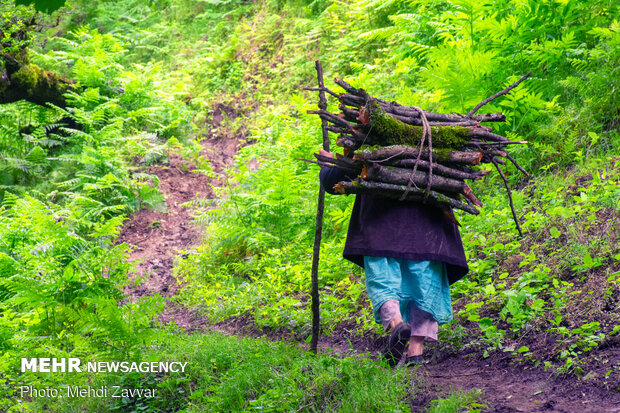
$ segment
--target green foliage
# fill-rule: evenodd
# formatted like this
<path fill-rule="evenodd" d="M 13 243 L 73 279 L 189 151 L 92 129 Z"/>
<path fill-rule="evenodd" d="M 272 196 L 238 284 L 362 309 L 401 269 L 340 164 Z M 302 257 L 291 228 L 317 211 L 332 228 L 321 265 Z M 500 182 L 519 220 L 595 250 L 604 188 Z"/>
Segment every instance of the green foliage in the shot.
<path fill-rule="evenodd" d="M 302 351 L 296 346 L 263 340 L 224 336 L 212 333 L 198 335 L 174 337 L 170 336 L 157 342 L 153 348 L 143 354 L 143 360 L 175 360 L 188 362 L 185 374 L 147 375 L 128 374 L 120 377 L 111 375 L 92 377 L 94 388 L 97 384 L 122 385 L 128 388 L 155 388 L 158 395 L 154 398 L 110 399 L 59 399 L 54 409 L 59 412 L 70 411 L 186 411 L 190 412 L 209 411 L 332 411 L 407 412 L 408 380 L 406 369 L 388 370 L 367 358 L 341 358 L 328 355 L 313 355 Z"/>
<path fill-rule="evenodd" d="M 508 179 L 520 189 L 513 194 L 526 236 L 517 240 L 509 207 L 498 189 L 502 183 L 495 174 L 472 184 L 485 206 L 480 217 L 459 217 L 471 271 L 469 277 L 453 286 L 457 323 L 463 323 L 464 332 L 442 333 L 458 349 L 473 335 L 471 344 L 487 354 L 498 349 L 513 353 L 517 359 L 534 362 L 547 356 L 558 370 L 565 363 L 560 354 L 571 346 L 585 354 L 596 348 L 584 342 L 575 325 L 563 339 L 556 329 L 574 321 L 570 311 L 585 296 L 602 308 L 612 300 L 618 286 L 605 280 L 617 254 L 617 176 L 614 165 L 619 143 L 617 101 L 618 36 L 617 5 L 607 2 L 477 2 L 353 1 L 328 4 L 319 14 L 296 10 L 288 2 L 258 2 L 252 6 L 232 5 L 226 12 L 232 29 L 223 34 L 214 23 L 210 32 L 207 65 L 193 71 L 210 80 L 193 85 L 207 102 L 230 101 L 240 97 L 251 102 L 271 101 L 247 119 L 253 146 L 242 148 L 219 209 L 199 213 L 198 221 L 210 225 L 207 243 L 178 263 L 177 275 L 189 284 L 184 299 L 200 306 L 217 321 L 234 316 L 250 317 L 259 327 L 286 328 L 308 337 L 308 280 L 314 210 L 316 168 L 297 162 L 319 148 L 319 123 L 304 114 L 314 106 L 315 95 L 300 93 L 301 87 L 316 84 L 311 60 L 321 57 L 327 79 L 336 75 L 383 98 L 439 111 L 462 113 L 531 70 L 534 75 L 513 92 L 486 105 L 482 112 L 506 112 L 507 124 L 498 126 L 501 134 L 530 141 L 530 146 L 510 151 L 534 176 L 527 185 L 508 168 Z M 329 329 L 355 317 L 359 330 L 372 329 L 369 304 L 363 290 L 363 275 L 340 258 L 352 200 L 328 197 L 320 276 L 323 324 Z M 559 341 L 545 355 L 524 349 L 532 346 L 515 343 L 524 335 L 537 337 L 538 332 L 553 334 Z M 599 334 L 608 334 L 614 327 L 613 310 L 596 314 L 606 319 Z M 603 290 L 587 295 L 584 285 L 592 285 L 603 279 Z M 593 179 L 582 185 L 581 177 L 590 174 Z M 191 63 L 202 55 L 189 53 Z M 217 12 L 208 8 L 209 19 Z"/>
<path fill-rule="evenodd" d="M 29 34 L 32 28 L 27 24 L 28 20 L 32 19 L 32 13 L 28 10 L 24 8 L 16 8 L 11 4 L 7 4 L 7 1 L 1 1 L 0 6 L 1 19 L 0 22 L 0 31 L 1 35 L 0 44 L 2 54 L 12 56 L 16 58 L 23 56 L 23 52 L 30 43 L 30 39 Z M 3 62 L 1 67 L 3 72 L 7 64 Z"/>
<path fill-rule="evenodd" d="M 133 357 L 147 341 L 157 335 L 153 318 L 163 309 L 164 301 L 156 295 L 133 302 L 125 297 L 123 289 L 130 281 L 141 282 L 131 275 L 133 268 L 128 262 L 129 246 L 115 243 L 127 214 L 146 207 L 162 212 L 165 207 L 156 176 L 135 170 L 130 163 L 141 159 L 146 163 L 151 162 L 157 152 L 162 160 L 169 149 L 160 139 L 181 132 L 191 117 L 189 110 L 160 88 L 157 80 L 160 74 L 156 66 L 133 66 L 126 69 L 120 62 L 125 49 L 118 38 L 83 27 L 56 41 L 55 50 L 46 54 L 30 51 L 31 59 L 41 66 L 64 74 L 78 82 L 78 89 L 69 96 L 67 108 L 43 107 L 22 101 L 0 107 L 0 198 L 0 318 L 1 380 L 11 384 L 2 389 L 1 410 L 16 402 L 19 384 L 48 386 L 63 382 L 63 378 L 21 374 L 15 369 L 15 361 L 23 357 Z"/>
<path fill-rule="evenodd" d="M 485 223 L 475 223 L 464 216 L 464 243 L 474 252 L 470 257 L 471 272 L 468 282 L 457 286 L 455 297 L 461 297 L 465 304 L 459 306 L 459 322 L 468 321 L 478 322 L 477 327 L 481 333 L 480 342 L 488 350 L 499 349 L 520 354 L 517 349 L 518 337 L 524 334 L 553 334 L 558 342 L 541 354 L 524 350 L 524 359 L 536 363 L 541 359 L 555 359 L 555 363 L 547 360 L 547 368 L 554 366 L 558 373 L 573 372 L 580 375 L 580 364 L 615 328 L 618 312 L 612 306 L 589 313 L 585 319 L 575 317 L 574 308 L 582 302 L 604 307 L 617 287 L 609 273 L 616 259 L 620 223 L 616 204 L 618 180 L 615 157 L 606 159 L 592 158 L 582 166 L 583 170 L 554 174 L 538 179 L 528 191 L 528 200 L 522 205 L 527 235 L 523 240 L 509 242 L 511 229 L 504 226 L 509 220 L 509 210 L 495 210 L 492 214 L 484 213 Z M 594 331 L 575 327 L 585 322 L 585 326 L 597 326 Z M 498 200 L 485 199 L 485 206 Z"/>
<path fill-rule="evenodd" d="M 310 333 L 310 315 L 308 309 L 309 274 L 311 263 L 311 251 L 314 221 L 314 206 L 306 200 L 316 198 L 318 187 L 302 184 L 313 181 L 317 170 L 294 159 L 304 156 L 304 147 L 316 132 L 314 127 L 291 128 L 296 122 L 292 119 L 282 119 L 281 114 L 273 114 L 271 118 L 263 121 L 271 127 L 263 129 L 260 141 L 241 150 L 237 158 L 237 167 L 242 183 L 230 182 L 228 186 L 218 191 L 218 195 L 225 199 L 219 206 L 226 209 L 208 209 L 197 214 L 196 222 L 210 224 L 209 232 L 214 239 L 213 244 L 200 247 L 198 253 L 178 262 L 176 272 L 178 277 L 196 284 L 189 287 L 186 295 L 188 302 L 199 305 L 215 319 L 251 314 L 258 325 L 278 328 L 283 325 L 299 332 L 303 339 Z M 361 310 L 363 286 L 351 282 L 349 274 L 360 271 L 338 258 L 344 241 L 339 235 L 348 220 L 347 212 L 336 215 L 337 211 L 347 210 L 350 200 L 334 199 L 333 219 L 335 230 L 329 220 L 324 227 L 333 235 L 324 240 L 322 270 L 324 275 L 320 282 L 324 292 L 324 318 L 326 328 L 331 329 L 348 313 L 361 311 L 360 318 L 369 318 L 368 310 Z M 208 202 L 195 202 L 196 207 L 208 206 Z M 223 298 L 236 305 L 222 305 Z M 282 153 L 288 153 L 289 159 L 283 162 Z M 259 165 L 256 170 L 248 166 L 254 163 Z"/>
<path fill-rule="evenodd" d="M 480 399 L 481 390 L 472 390 L 466 393 L 460 390 L 452 393 L 448 398 L 431 401 L 431 405 L 429 413 L 460 412 L 467 412 L 474 413 L 479 412 L 489 407 L 477 401 Z"/>
<path fill-rule="evenodd" d="M 54 12 L 66 4 L 66 0 L 15 0 L 15 3 L 19 5 L 34 5 L 35 9 L 42 12 L 49 13 Z"/>
<path fill-rule="evenodd" d="M 299 161 L 319 149 L 319 121 L 305 112 L 315 106 L 316 95 L 301 88 L 316 83 L 312 59 L 322 59 L 326 80 L 336 75 L 385 99 L 444 112 L 463 112 L 531 70 L 534 75 L 517 89 L 482 108 L 484 112 L 504 111 L 508 120 L 498 131 L 530 145 L 510 152 L 534 175 L 528 183 L 508 169 L 525 237 L 517 240 L 507 202 L 497 189 L 503 184 L 494 173 L 472 186 L 485 205 L 479 217 L 458 217 L 471 272 L 453 287 L 456 321 L 439 332 L 447 347 L 477 349 L 484 355 L 503 350 L 522 362 L 540 363 L 557 372 L 580 374 L 601 343 L 617 332 L 618 260 L 618 141 L 619 36 L 618 5 L 607 1 L 516 2 L 466 1 L 353 0 L 345 2 L 254 1 L 125 0 L 116 2 L 74 2 L 75 14 L 60 23 L 69 35 L 50 40 L 31 58 L 37 65 L 75 79 L 82 90 L 69 97 L 69 108 L 39 108 L 20 102 L 0 108 L 0 181 L 8 229 L 2 268 L 10 280 L 23 265 L 31 278 L 8 283 L 1 296 L 7 303 L 1 341 L 17 352 L 45 332 L 65 332 L 67 351 L 93 351 L 90 337 L 111 337 L 129 351 L 146 330 L 150 314 L 112 329 L 108 322 L 132 311 L 111 308 L 118 286 L 84 279 L 90 269 L 113 268 L 126 272 L 123 248 L 110 245 L 123 215 L 144 206 L 161 206 L 156 179 L 125 167 L 133 159 L 146 165 L 164 159 L 171 148 L 184 152 L 204 174 L 215 176 L 209 162 L 200 160 L 195 142 L 179 149 L 189 129 L 194 135 L 215 134 L 223 140 L 237 131 L 254 144 L 241 149 L 217 200 L 194 201 L 196 223 L 209 225 L 207 241 L 178 260 L 175 274 L 187 284 L 182 300 L 199 308 L 214 322 L 240 316 L 257 326 L 294 331 L 301 340 L 310 337 L 309 284 L 318 168 Z M 315 410 L 346 407 L 335 400 L 382 400 L 371 391 L 352 398 L 341 383 L 358 383 L 350 362 L 321 361 L 310 387 L 300 367 L 281 349 L 283 360 L 264 347 L 248 350 L 240 344 L 234 351 L 215 346 L 212 354 L 196 356 L 201 367 L 192 377 L 125 377 L 125 382 L 166 388 L 166 399 L 126 401 L 112 408 L 133 410 L 218 409 L 225 402 L 243 409 L 291 409 L 299 406 L 290 400 L 318 403 Z M 328 196 L 320 268 L 322 324 L 327 332 L 345 323 L 360 334 L 375 329 L 361 271 L 341 258 L 352 198 Z M 236 109 L 218 126 L 209 122 L 222 102 Z M 43 218 L 40 225 L 16 212 L 13 205 L 22 202 Z M 481 408 L 473 395 L 456 395 L 455 408 Z M 110 314 L 98 324 L 71 323 L 78 313 L 85 320 L 100 310 Z M 46 297 L 31 296 L 26 284 L 43 277 Z M 553 341 L 545 350 L 528 342 L 544 336 Z M 579 303 L 591 304 L 592 311 L 575 317 Z M 8 34 L 7 47 L 21 48 L 12 40 L 19 27 Z M 73 301 L 60 303 L 56 291 L 66 292 Z M 289 376 L 257 359 L 295 372 Z M 37 235 L 21 234 L 21 221 Z M 24 251 L 30 261 L 23 262 L 14 250 Z M 382 407 L 400 406 L 399 398 Z M 32 324 L 18 316 L 24 310 Z"/>
<path fill-rule="evenodd" d="M 0 330 L 0 347 L 4 356 L 0 362 L 3 379 L 13 381 L 14 362 L 21 357 L 80 355 L 96 352 L 126 355 L 139 343 L 151 336 L 152 318 L 163 306 L 163 302 L 155 297 L 139 303 L 118 304 L 123 297 L 122 287 L 127 284 L 131 266 L 127 263 L 128 247 L 124 244 L 113 246 L 112 242 L 119 233 L 123 218 L 117 217 L 107 220 L 94 220 L 87 235 L 80 235 L 75 231 L 71 211 L 27 196 L 23 197 L 7 194 L 0 210 Z M 17 388 L 9 385 L 5 394 L 8 398 Z M 35 383 L 45 378 L 34 378 Z"/>

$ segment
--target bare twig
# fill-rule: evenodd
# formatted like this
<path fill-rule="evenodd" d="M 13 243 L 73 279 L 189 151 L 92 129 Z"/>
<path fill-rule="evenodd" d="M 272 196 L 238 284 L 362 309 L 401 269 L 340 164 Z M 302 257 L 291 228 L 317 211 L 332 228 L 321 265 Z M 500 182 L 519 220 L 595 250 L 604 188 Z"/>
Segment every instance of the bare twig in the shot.
<path fill-rule="evenodd" d="M 506 154 L 506 158 L 514 164 L 516 168 L 528 177 L 530 177 L 530 174 L 523 168 L 517 163 L 517 161 L 508 154 Z"/>
<path fill-rule="evenodd" d="M 474 107 L 471 111 L 466 114 L 467 117 L 470 117 L 477 112 L 480 108 L 498 97 L 509 93 L 513 89 L 526 79 L 533 74 L 530 72 L 523 76 L 517 81 L 509 86 L 505 89 L 499 92 L 484 100 Z"/>
<path fill-rule="evenodd" d="M 521 238 L 523 235 L 515 210 L 513 202 L 512 194 L 510 186 L 508 181 L 495 158 L 492 158 L 491 160 L 504 182 L 507 192 L 512 213 L 514 222 Z"/>
<path fill-rule="evenodd" d="M 320 88 L 306 87 L 302 90 L 313 91 L 326 92 L 338 99 L 339 98 L 339 94 L 336 93 L 327 88 Z"/>

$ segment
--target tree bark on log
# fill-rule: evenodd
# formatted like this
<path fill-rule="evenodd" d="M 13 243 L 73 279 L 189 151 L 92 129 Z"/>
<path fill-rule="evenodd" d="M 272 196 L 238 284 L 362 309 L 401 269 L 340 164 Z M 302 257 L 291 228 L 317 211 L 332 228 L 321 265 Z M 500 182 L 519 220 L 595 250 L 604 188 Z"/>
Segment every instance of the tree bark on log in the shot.
<path fill-rule="evenodd" d="M 75 90 L 75 85 L 65 79 L 60 75 L 54 72 L 48 71 L 33 64 L 23 63 L 8 55 L 2 55 L 2 59 L 4 63 L 4 69 L 0 69 L 0 104 L 12 103 L 20 100 L 24 100 L 41 105 L 48 103 L 61 107 L 66 107 L 66 102 L 65 93 Z"/>
<path fill-rule="evenodd" d="M 362 151 L 355 155 L 353 159 L 358 159 L 370 161 L 382 161 L 394 159 L 417 159 L 419 149 L 407 146 L 390 146 L 392 147 L 379 148 L 373 151 Z M 448 151 L 433 151 L 433 159 L 440 162 L 446 162 L 460 164 L 478 165 L 482 161 L 483 153 L 478 151 L 464 152 Z M 420 159 L 429 161 L 429 152 L 423 149 Z"/>
<path fill-rule="evenodd" d="M 449 178 L 477 180 L 482 178 L 490 172 L 489 170 L 484 170 L 472 172 L 467 172 L 445 166 L 437 163 L 432 163 L 433 172 L 435 173 Z M 391 165 L 403 168 L 414 168 L 416 161 L 415 159 L 400 159 L 390 163 Z M 418 163 L 418 168 L 424 170 L 428 170 L 429 166 L 429 162 L 425 160 L 420 160 Z"/>
<path fill-rule="evenodd" d="M 425 186 L 428 180 L 428 172 L 417 170 L 413 174 L 411 170 L 401 168 L 384 166 L 377 164 L 372 164 L 364 169 L 361 176 L 364 180 L 390 183 L 398 185 L 408 185 L 410 181 L 415 185 L 419 187 Z M 431 187 L 432 190 L 438 191 L 460 193 L 464 193 L 466 185 L 464 181 L 444 177 L 435 174 Z"/>

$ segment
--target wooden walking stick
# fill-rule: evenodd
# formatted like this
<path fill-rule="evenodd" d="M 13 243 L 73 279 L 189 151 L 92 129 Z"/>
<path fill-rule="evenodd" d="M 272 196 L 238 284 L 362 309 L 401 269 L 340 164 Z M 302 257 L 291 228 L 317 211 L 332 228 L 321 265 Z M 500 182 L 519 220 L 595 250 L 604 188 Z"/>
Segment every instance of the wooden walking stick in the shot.
<path fill-rule="evenodd" d="M 311 291 L 313 320 L 312 329 L 312 336 L 310 344 L 310 351 L 316 354 L 317 350 L 318 339 L 320 331 L 319 300 L 318 271 L 320 248 L 322 232 L 325 192 L 323 185 L 320 185 L 318 198 L 313 255 L 311 273 L 312 293 Z M 327 110 L 327 103 L 324 91 L 323 72 L 322 66 L 319 60 L 315 61 L 319 91 L 319 108 L 323 110 Z M 327 126 L 327 121 L 322 119 L 322 125 L 323 147 L 326 151 L 329 151 L 329 139 Z"/>

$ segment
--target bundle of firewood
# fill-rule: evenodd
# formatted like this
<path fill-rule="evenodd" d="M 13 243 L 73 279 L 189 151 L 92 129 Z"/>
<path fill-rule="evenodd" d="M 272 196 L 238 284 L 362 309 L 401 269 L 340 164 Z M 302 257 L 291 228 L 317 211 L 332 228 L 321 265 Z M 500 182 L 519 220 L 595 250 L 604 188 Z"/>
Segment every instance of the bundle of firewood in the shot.
<path fill-rule="evenodd" d="M 340 114 L 333 114 L 324 109 L 308 112 L 321 116 L 328 131 L 338 134 L 337 145 L 344 148 L 344 155 L 338 155 L 334 158 L 314 154 L 320 164 L 329 164 L 346 171 L 357 179 L 340 182 L 333 189 L 339 194 L 371 194 L 390 198 L 428 203 L 443 208 L 456 208 L 471 214 L 478 214 L 481 203 L 474 195 L 465 180 L 482 179 L 490 170 L 477 170 L 472 167 L 484 163 L 491 163 L 496 167 L 506 186 L 514 219 L 520 232 L 508 182 L 499 165 L 505 165 L 508 159 L 523 173 L 528 174 L 507 152 L 508 145 L 526 144 L 526 141 L 512 141 L 505 137 L 492 132 L 492 128 L 481 123 L 506 121 L 503 113 L 475 114 L 480 108 L 492 100 L 507 93 L 528 77 L 529 73 L 512 85 L 481 102 L 467 114 L 445 114 L 428 112 L 414 106 L 410 107 L 372 97 L 364 90 L 353 87 L 341 79 L 335 79 L 335 83 L 344 89 L 345 93 L 336 93 L 324 87 L 305 89 L 326 92 L 339 99 Z"/>

